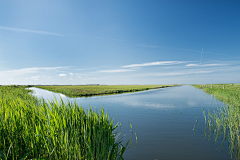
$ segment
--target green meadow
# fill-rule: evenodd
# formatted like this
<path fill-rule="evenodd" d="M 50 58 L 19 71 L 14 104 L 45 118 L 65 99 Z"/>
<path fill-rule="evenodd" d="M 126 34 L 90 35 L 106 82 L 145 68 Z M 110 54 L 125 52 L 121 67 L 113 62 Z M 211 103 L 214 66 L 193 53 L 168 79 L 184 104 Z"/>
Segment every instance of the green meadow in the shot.
<path fill-rule="evenodd" d="M 82 85 L 64 86 L 59 85 L 55 86 L 33 86 L 35 87 L 44 89 L 55 92 L 64 94 L 65 95 L 69 97 L 73 97 L 90 96 L 103 95 L 116 94 L 130 92 L 144 91 L 145 90 L 162 88 L 175 86 L 177 85 Z"/>
<path fill-rule="evenodd" d="M 26 87 L 12 86 L 0 86 L 0 159 L 4 160 L 35 159 L 77 159 L 82 160 L 106 159 L 110 160 L 119 159 L 123 159 L 123 154 L 131 144 L 131 140 L 133 137 L 133 131 L 128 141 L 123 145 L 123 136 L 121 135 L 120 124 L 112 121 L 114 120 L 109 117 L 103 108 L 98 112 L 95 110 L 90 109 L 86 110 L 81 106 L 75 103 L 68 103 L 53 101 L 48 102 L 48 103 L 29 94 L 29 91 L 24 88 Z"/>
<path fill-rule="evenodd" d="M 216 84 L 210 85 L 212 84 L 209 84 L 205 85 L 194 85 L 196 88 L 203 89 L 206 93 L 211 94 L 218 99 L 224 102 L 224 106 L 220 106 L 211 111 L 207 110 L 207 114 L 203 107 L 203 113 L 205 120 L 205 125 L 204 138 L 208 138 L 208 140 L 212 139 L 209 137 L 213 136 L 212 143 L 214 143 L 220 140 L 221 140 L 222 147 L 224 143 L 228 143 L 228 148 L 232 158 L 236 159 L 240 159 L 240 84 Z"/>
<path fill-rule="evenodd" d="M 196 85 L 192 85 L 197 88 L 202 89 L 207 93 L 214 95 L 214 97 L 215 97 L 221 101 L 223 101 L 225 103 L 230 104 L 234 106 L 239 108 L 240 106 L 240 84 L 238 83 L 234 84 L 214 84 Z M 224 86 L 224 90 L 223 88 Z"/>

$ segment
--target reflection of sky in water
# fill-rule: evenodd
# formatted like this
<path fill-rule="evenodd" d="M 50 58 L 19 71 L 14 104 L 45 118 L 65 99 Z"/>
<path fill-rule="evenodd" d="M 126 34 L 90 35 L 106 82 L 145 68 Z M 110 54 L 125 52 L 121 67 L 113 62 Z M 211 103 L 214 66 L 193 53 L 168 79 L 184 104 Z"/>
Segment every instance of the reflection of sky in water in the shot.
<path fill-rule="evenodd" d="M 196 103 L 192 101 L 188 101 L 187 104 L 192 107 L 196 105 Z"/>
<path fill-rule="evenodd" d="M 215 99 L 201 90 L 188 85 L 184 86 L 174 87 L 138 92 L 103 96 L 101 96 L 74 98 L 69 98 L 61 94 L 55 93 L 40 89 L 32 88 L 35 92 L 33 95 L 45 99 L 54 100 L 54 95 L 57 100 L 61 100 L 59 96 L 66 102 L 68 101 L 72 102 L 76 101 L 77 103 L 88 109 L 90 104 L 94 110 L 95 108 L 99 111 L 104 106 L 106 112 L 115 119 L 115 115 L 117 115 L 117 119 L 122 125 L 122 136 L 126 133 L 128 138 L 130 128 L 128 121 L 132 124 L 134 132 L 136 132 L 138 137 L 138 144 L 136 149 L 133 148 L 125 153 L 126 160 L 139 159 L 197 159 L 231 159 L 226 148 L 220 152 L 216 151 L 216 148 L 221 144 L 215 143 L 213 146 L 209 140 L 203 140 L 203 136 L 205 125 L 205 123 L 202 110 L 203 106 L 205 110 L 224 105 L 223 103 Z M 196 116 L 199 123 L 196 126 L 194 135 L 193 128 L 196 122 Z"/>
<path fill-rule="evenodd" d="M 54 93 L 46 90 L 35 88 L 30 89 L 34 91 L 33 95 L 37 97 L 46 99 L 51 101 L 55 99 L 60 100 L 61 97 L 65 101 L 75 101 L 84 106 L 89 106 L 89 104 L 93 105 L 98 108 L 103 106 L 104 104 L 111 103 L 121 105 L 128 108 L 131 107 L 136 108 L 136 107 L 148 109 L 168 109 L 166 108 L 172 109 L 174 105 L 175 109 L 179 108 L 198 107 L 207 104 L 211 104 L 212 107 L 217 106 L 221 106 L 223 103 L 207 95 L 202 93 L 202 91 L 198 92 L 193 92 L 193 90 L 198 90 L 193 87 L 189 86 L 183 86 L 186 88 L 182 89 L 179 87 L 167 88 L 138 92 L 121 94 L 102 96 L 84 97 L 74 98 L 70 98 L 60 93 Z M 181 90 L 181 93 L 177 92 Z M 98 103 L 98 105 L 94 104 Z"/>
<path fill-rule="evenodd" d="M 60 93 L 54 93 L 50 91 L 46 90 L 33 87 L 32 88 L 28 88 L 33 91 L 33 95 L 40 98 L 49 99 L 53 99 L 55 96 L 56 98 L 60 96 L 61 97 L 66 97 L 66 96 Z"/>
<path fill-rule="evenodd" d="M 173 108 L 173 105 L 163 104 L 158 103 L 144 102 L 125 102 L 125 104 L 136 108 L 141 107 L 147 108 L 162 109 L 169 108 Z"/>
<path fill-rule="evenodd" d="M 60 93 L 53 93 L 53 92 L 42 89 L 37 88 L 33 87 L 30 87 L 32 88 L 28 88 L 33 91 L 32 95 L 36 96 L 36 97 L 44 99 L 48 101 L 52 101 L 56 99 L 55 98 L 59 101 L 61 98 L 65 101 L 71 100 L 67 97 L 67 96 Z"/>

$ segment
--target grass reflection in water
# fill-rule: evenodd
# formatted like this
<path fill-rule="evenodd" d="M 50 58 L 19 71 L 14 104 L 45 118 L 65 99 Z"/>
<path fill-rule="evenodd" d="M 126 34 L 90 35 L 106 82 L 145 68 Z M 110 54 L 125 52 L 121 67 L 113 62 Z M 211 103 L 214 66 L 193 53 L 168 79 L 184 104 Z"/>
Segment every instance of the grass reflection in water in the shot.
<path fill-rule="evenodd" d="M 213 140 L 213 144 L 219 140 L 221 140 L 222 141 L 221 146 L 223 147 L 224 142 L 228 143 L 229 150 L 232 158 L 236 159 L 240 159 L 240 151 L 239 126 L 240 122 L 239 117 L 239 109 L 234 107 L 233 105 L 224 105 L 226 106 L 216 108 L 216 109 L 212 111 L 208 111 L 207 116 L 206 116 L 204 108 L 203 107 L 203 112 L 205 120 L 205 125 L 204 138 L 208 137 L 209 141 L 212 134 L 214 138 Z"/>

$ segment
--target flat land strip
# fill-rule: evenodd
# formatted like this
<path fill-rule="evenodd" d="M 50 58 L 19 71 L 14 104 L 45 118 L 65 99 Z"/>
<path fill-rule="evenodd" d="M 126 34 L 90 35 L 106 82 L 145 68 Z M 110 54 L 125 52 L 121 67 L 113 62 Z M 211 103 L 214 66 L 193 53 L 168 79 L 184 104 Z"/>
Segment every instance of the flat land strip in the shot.
<path fill-rule="evenodd" d="M 206 92 L 213 95 L 218 99 L 224 102 L 232 105 L 236 107 L 240 107 L 240 83 L 237 83 L 233 84 L 224 84 L 224 86 L 223 88 L 223 84 L 204 84 L 192 85 L 197 88 L 202 89 Z"/>
<path fill-rule="evenodd" d="M 57 85 L 55 86 L 33 86 L 35 87 L 44 89 L 55 92 L 64 94 L 65 95 L 69 97 L 77 97 L 88 96 L 103 95 L 116 94 L 130 92 L 144 91 L 145 90 L 163 88 L 168 87 L 179 86 L 177 85 L 73 85 L 65 86 Z"/>

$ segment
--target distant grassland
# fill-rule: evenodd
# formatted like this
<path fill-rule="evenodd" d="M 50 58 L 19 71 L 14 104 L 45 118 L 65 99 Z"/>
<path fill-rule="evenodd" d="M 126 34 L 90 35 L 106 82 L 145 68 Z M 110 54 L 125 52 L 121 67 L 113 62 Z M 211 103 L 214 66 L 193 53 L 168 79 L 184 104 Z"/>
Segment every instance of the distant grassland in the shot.
<path fill-rule="evenodd" d="M 64 94 L 65 95 L 71 97 L 91 96 L 100 95 L 116 94 L 128 92 L 134 92 L 152 89 L 155 89 L 169 87 L 176 86 L 178 85 L 89 85 L 63 86 L 57 85 L 59 86 L 35 86 L 35 87 L 44 89 L 55 92 Z"/>
<path fill-rule="evenodd" d="M 230 104 L 236 107 L 240 107 L 240 83 L 235 83 L 237 84 L 224 84 L 224 90 L 223 88 L 223 84 L 213 84 L 211 89 L 211 84 L 201 85 L 192 85 L 197 88 L 202 89 L 206 92 L 213 95 L 218 99 L 226 103 Z"/>

